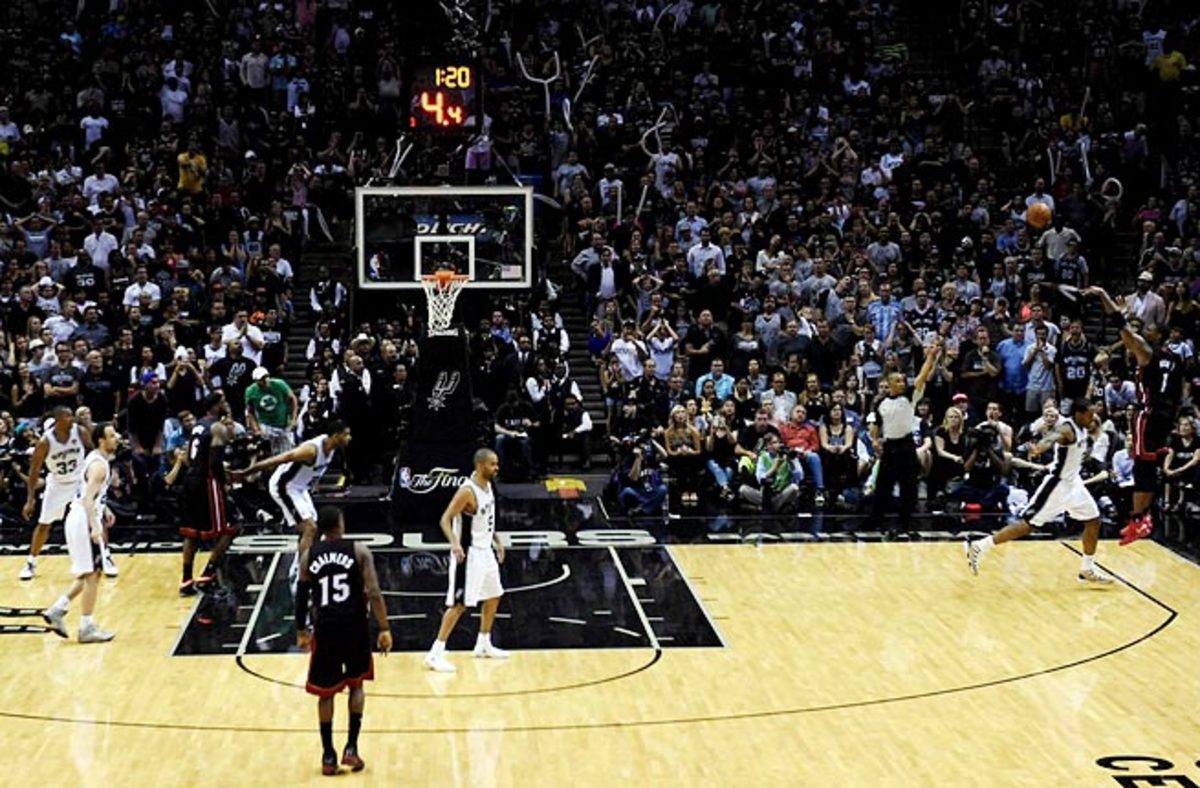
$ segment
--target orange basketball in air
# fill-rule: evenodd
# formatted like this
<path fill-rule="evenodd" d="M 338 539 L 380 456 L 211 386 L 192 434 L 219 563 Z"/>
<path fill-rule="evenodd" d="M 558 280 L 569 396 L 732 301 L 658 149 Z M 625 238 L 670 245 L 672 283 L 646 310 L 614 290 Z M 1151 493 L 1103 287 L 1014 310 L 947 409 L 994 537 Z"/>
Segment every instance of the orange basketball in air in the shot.
<path fill-rule="evenodd" d="M 1040 202 L 1036 202 L 1027 208 L 1026 215 L 1026 221 L 1029 226 L 1037 229 L 1041 229 L 1047 226 L 1050 222 L 1052 217 L 1052 213 L 1050 209 L 1045 203 Z"/>

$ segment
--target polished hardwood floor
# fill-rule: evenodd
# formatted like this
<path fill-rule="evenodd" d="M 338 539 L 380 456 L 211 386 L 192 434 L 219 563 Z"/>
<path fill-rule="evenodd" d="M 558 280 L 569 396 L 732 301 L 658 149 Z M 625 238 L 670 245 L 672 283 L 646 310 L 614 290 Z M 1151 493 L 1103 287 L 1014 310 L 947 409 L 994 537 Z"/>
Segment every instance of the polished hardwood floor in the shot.
<path fill-rule="evenodd" d="M 414 651 L 376 658 L 376 681 L 369 686 L 361 749 L 368 769 L 338 779 L 380 785 L 543 786 L 615 784 L 777 786 L 812 785 L 1116 785 L 1114 775 L 1153 774 L 1146 766 L 1121 773 L 1097 763 L 1113 755 L 1154 756 L 1178 766 L 1161 772 L 1200 778 L 1200 568 L 1154 543 L 1101 544 L 1099 561 L 1125 581 L 1107 589 L 1080 587 L 1074 542 L 1007 544 L 988 555 L 978 578 L 968 572 L 960 543 L 783 544 L 763 546 L 671 546 L 670 554 L 725 646 L 654 649 L 650 638 L 632 640 L 629 648 L 537 648 L 517 651 L 508 663 L 476 661 L 460 650 L 451 655 L 460 670 L 453 677 L 426 672 Z M 174 596 L 178 557 L 160 554 L 120 557 L 121 578 L 104 581 L 97 620 L 119 633 L 112 644 L 86 646 L 45 634 L 13 632 L 0 636 L 2 770 L 29 785 L 255 786 L 321 783 L 315 702 L 300 689 L 306 662 L 299 654 L 264 653 L 256 644 L 265 636 L 252 605 L 242 639 L 225 656 L 172 656 L 195 603 Z M 41 607 L 53 601 L 68 580 L 66 557 L 46 558 L 34 583 L 17 582 L 18 558 L 0 558 L 0 605 L 11 608 Z M 551 586 L 513 595 L 504 605 L 549 608 L 558 590 Z M 639 578 L 603 576 L 616 586 L 596 592 L 639 597 Z M 651 602 L 630 602 L 647 631 L 663 618 Z M 399 618 L 393 628 L 419 627 L 431 637 L 433 621 Z M 339 748 L 345 733 L 345 704 L 339 700 L 335 728 Z M 9 616 L 0 625 L 37 625 L 39 620 Z"/>

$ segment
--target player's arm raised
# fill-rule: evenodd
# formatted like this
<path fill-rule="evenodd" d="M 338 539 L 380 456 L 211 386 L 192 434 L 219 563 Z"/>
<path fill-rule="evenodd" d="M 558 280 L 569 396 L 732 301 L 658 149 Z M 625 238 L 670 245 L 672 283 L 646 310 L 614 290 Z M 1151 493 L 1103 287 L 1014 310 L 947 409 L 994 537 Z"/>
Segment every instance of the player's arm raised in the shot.
<path fill-rule="evenodd" d="M 1154 351 L 1146 340 L 1134 332 L 1126 325 L 1121 306 L 1102 287 L 1094 286 L 1082 291 L 1084 295 L 1093 295 L 1099 298 L 1106 314 L 1114 317 L 1118 324 L 1121 342 L 1136 358 L 1139 366 L 1145 366 L 1149 364 Z"/>
<path fill-rule="evenodd" d="M 386 655 L 392 649 L 392 640 L 385 602 L 383 598 L 372 555 L 367 547 L 359 543 L 355 543 L 355 554 L 362 568 L 363 575 L 364 589 L 372 611 L 380 630 L 377 642 L 377 648 Z"/>
<path fill-rule="evenodd" d="M 940 339 L 935 341 L 932 345 L 925 348 L 925 358 L 914 383 L 913 404 L 919 402 L 924 396 L 924 390 L 930 376 L 935 368 L 936 362 L 944 347 Z"/>
<path fill-rule="evenodd" d="M 474 498 L 468 487 L 460 487 L 441 516 L 439 523 L 444 535 L 450 544 L 452 553 L 457 561 L 464 561 L 465 555 L 459 539 L 455 536 L 453 528 L 453 521 L 463 513 L 468 505 Z"/>
<path fill-rule="evenodd" d="M 258 472 L 266 471 L 287 462 L 300 462 L 306 464 L 312 464 L 316 458 L 316 448 L 310 444 L 305 443 L 286 452 L 272 456 L 252 464 L 245 469 L 231 472 L 231 477 L 239 480 Z"/>
<path fill-rule="evenodd" d="M 40 480 L 41 470 L 49 450 L 49 443 L 47 438 L 43 437 L 38 442 L 31 459 L 27 485 L 27 496 L 25 504 L 22 510 L 22 516 L 25 520 L 29 520 L 33 517 L 36 503 L 36 494 Z"/>

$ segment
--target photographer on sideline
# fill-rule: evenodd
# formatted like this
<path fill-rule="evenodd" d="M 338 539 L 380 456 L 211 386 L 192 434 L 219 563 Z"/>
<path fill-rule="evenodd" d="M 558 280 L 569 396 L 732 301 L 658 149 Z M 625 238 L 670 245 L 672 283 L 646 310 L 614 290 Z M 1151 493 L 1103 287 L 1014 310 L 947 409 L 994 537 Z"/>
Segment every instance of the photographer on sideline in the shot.
<path fill-rule="evenodd" d="M 661 513 L 669 490 L 662 478 L 656 458 L 658 450 L 653 441 L 646 439 L 641 443 L 628 447 L 622 452 L 619 465 L 614 477 L 618 492 L 618 500 L 628 516 L 645 515 L 657 516 Z"/>
<path fill-rule="evenodd" d="M 968 446 L 964 466 L 967 476 L 950 490 L 949 496 L 964 503 L 980 504 L 984 509 L 993 510 L 1004 506 L 1008 498 L 1009 488 L 1005 481 L 1011 459 L 1004 448 L 1000 432 L 993 423 L 986 421 L 970 429 L 967 435 Z"/>

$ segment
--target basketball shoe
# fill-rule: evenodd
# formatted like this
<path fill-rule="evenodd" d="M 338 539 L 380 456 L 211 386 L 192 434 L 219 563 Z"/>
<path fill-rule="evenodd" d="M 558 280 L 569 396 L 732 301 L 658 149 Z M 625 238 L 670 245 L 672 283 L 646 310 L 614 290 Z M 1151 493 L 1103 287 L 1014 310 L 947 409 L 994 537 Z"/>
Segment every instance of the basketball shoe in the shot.
<path fill-rule="evenodd" d="M 979 563 L 983 553 L 982 549 L 967 537 L 964 543 L 969 568 L 975 576 L 979 574 Z"/>
<path fill-rule="evenodd" d="M 78 641 L 81 643 L 101 643 L 111 641 L 115 637 L 115 633 L 100 629 L 98 625 L 93 624 L 89 626 L 81 626 L 78 635 Z"/>
<path fill-rule="evenodd" d="M 510 658 L 510 653 L 506 650 L 501 649 L 489 643 L 477 644 L 473 651 L 475 658 L 506 659 Z"/>
<path fill-rule="evenodd" d="M 69 637 L 68 631 L 65 624 L 66 611 L 53 607 L 42 612 L 41 616 L 53 633 L 60 637 L 65 639 Z"/>
<path fill-rule="evenodd" d="M 322 758 L 322 774 L 325 776 L 335 776 L 339 771 L 337 757 L 336 753 L 325 753 Z"/>
<path fill-rule="evenodd" d="M 102 570 L 104 575 L 109 578 L 115 578 L 119 576 L 119 571 L 114 561 L 110 552 L 106 549 L 103 554 L 102 561 Z"/>
<path fill-rule="evenodd" d="M 1149 512 L 1145 512 L 1140 515 L 1133 517 L 1127 525 L 1121 532 L 1121 538 L 1119 542 L 1119 546 L 1125 546 L 1139 539 L 1149 536 L 1153 530 L 1153 525 L 1152 518 Z"/>
<path fill-rule="evenodd" d="M 1113 584 L 1114 579 L 1099 569 L 1093 566 L 1093 568 L 1079 571 L 1078 580 L 1080 583 L 1106 586 Z"/>
<path fill-rule="evenodd" d="M 351 771 L 356 772 L 362 771 L 365 767 L 365 761 L 359 756 L 355 747 L 347 746 L 343 752 L 341 763 L 344 766 L 350 767 Z"/>
<path fill-rule="evenodd" d="M 433 671 L 445 673 L 452 673 L 456 672 L 456 667 L 445 658 L 444 654 L 438 654 L 428 653 L 424 659 L 424 665 Z"/>
<path fill-rule="evenodd" d="M 36 560 L 31 557 L 28 557 L 19 575 L 19 580 L 24 581 L 30 581 L 35 577 L 36 571 Z"/>

